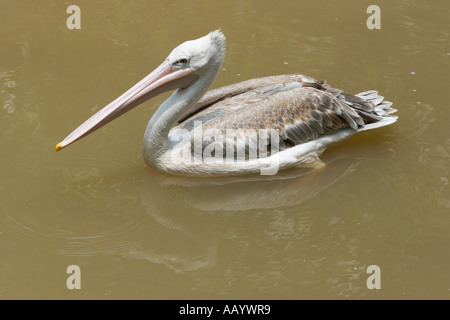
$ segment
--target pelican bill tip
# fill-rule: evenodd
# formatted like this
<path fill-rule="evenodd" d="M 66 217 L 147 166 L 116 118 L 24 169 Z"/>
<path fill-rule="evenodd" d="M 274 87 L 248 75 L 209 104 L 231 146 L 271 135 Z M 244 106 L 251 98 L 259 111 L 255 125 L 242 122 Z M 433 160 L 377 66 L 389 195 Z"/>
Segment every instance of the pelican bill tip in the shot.
<path fill-rule="evenodd" d="M 55 147 L 55 151 L 57 152 L 61 150 L 62 148 L 61 143 L 58 143 Z"/>

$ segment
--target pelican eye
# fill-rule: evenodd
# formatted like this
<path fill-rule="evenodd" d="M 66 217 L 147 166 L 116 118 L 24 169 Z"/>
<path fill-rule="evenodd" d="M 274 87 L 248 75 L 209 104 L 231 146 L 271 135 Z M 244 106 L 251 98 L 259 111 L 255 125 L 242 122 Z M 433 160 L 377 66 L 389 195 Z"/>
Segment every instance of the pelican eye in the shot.
<path fill-rule="evenodd" d="M 178 60 L 177 63 L 181 64 L 185 64 L 189 61 L 185 58 L 182 58 Z"/>

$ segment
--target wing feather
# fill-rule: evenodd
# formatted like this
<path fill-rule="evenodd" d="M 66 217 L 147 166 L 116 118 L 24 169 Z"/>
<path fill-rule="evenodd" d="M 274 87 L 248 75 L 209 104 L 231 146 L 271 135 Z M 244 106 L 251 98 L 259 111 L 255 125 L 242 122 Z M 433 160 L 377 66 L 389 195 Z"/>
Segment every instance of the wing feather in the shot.
<path fill-rule="evenodd" d="M 238 149 L 243 150 L 247 153 L 254 152 L 259 140 L 263 134 L 268 137 L 276 133 L 279 149 L 270 148 L 274 140 L 265 143 L 269 146 L 266 152 L 259 152 L 258 156 L 269 156 L 275 152 L 303 143 L 310 141 L 344 128 L 350 128 L 357 130 L 369 123 L 380 120 L 381 116 L 377 114 L 376 103 L 383 104 L 383 112 L 394 111 L 387 102 L 379 102 L 382 98 L 374 91 L 367 91 L 354 96 L 345 93 L 341 90 L 333 88 L 325 83 L 303 75 L 282 75 L 249 80 L 212 90 L 207 92 L 193 108 L 190 114 L 180 120 L 177 127 L 191 131 L 192 146 L 195 139 L 199 139 L 199 134 L 194 139 L 194 133 L 202 130 L 200 137 L 201 141 L 197 141 L 202 147 L 202 152 L 213 144 L 222 148 L 224 156 L 227 145 L 233 145 L 236 157 Z M 239 132 L 230 137 L 226 134 L 229 128 Z M 202 122 L 201 128 L 194 128 L 194 121 Z"/>
<path fill-rule="evenodd" d="M 213 105 L 212 109 L 208 108 L 197 113 L 193 118 L 199 121 L 206 118 L 208 121 L 202 124 L 202 132 L 219 132 L 215 135 L 208 134 L 201 137 L 202 151 L 209 145 L 215 144 L 222 147 L 225 155 L 226 145 L 231 143 L 235 149 L 235 157 L 239 149 L 244 149 L 246 154 L 250 152 L 255 152 L 255 141 L 258 141 L 261 130 L 277 129 L 279 149 L 275 150 L 269 149 L 267 153 L 257 154 L 261 156 L 266 156 L 289 147 L 310 141 L 343 128 L 351 128 L 356 130 L 365 123 L 359 114 L 333 94 L 313 87 L 292 86 L 292 90 L 282 90 L 286 85 L 277 85 L 255 89 L 256 93 L 249 99 L 251 94 L 247 93 L 224 99 Z M 231 138 L 227 137 L 226 130 L 231 129 L 241 131 Z M 233 112 L 226 111 L 229 105 L 233 105 Z M 206 117 L 212 113 L 218 117 Z M 185 120 L 184 126 L 192 120 Z"/>

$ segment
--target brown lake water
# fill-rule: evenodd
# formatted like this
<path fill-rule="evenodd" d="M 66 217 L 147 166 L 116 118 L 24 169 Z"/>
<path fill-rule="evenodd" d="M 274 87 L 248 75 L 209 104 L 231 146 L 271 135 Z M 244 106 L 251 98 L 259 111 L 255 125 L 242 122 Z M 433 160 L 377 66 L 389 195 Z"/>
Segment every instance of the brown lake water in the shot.
<path fill-rule="evenodd" d="M 450 28 L 450 1 L 221 1 L 81 1 L 8 1 L 0 5 L 0 299 L 387 299 L 450 299 L 450 123 Z M 352 94 L 375 88 L 398 108 L 399 121 L 393 125 L 364 132 L 322 154 L 327 167 L 314 173 L 304 169 L 287 170 L 270 177 L 189 178 L 163 174 L 145 166 L 142 154 L 142 139 L 148 120 L 169 93 L 155 98 L 60 153 L 53 149 L 68 133 L 159 65 L 175 46 L 187 40 L 198 38 L 219 27 L 227 37 L 227 56 L 214 87 L 262 76 L 293 73 L 306 74 Z M 81 30 L 68 30 L 66 8 L 73 3 L 81 8 Z M 373 3 L 381 8 L 381 30 L 368 30 L 366 8 Z M 68 265 L 78 265 L 81 270 L 81 290 L 69 290 L 66 285 Z M 378 265 L 381 271 L 381 289 L 368 290 L 366 283 L 369 265 Z"/>

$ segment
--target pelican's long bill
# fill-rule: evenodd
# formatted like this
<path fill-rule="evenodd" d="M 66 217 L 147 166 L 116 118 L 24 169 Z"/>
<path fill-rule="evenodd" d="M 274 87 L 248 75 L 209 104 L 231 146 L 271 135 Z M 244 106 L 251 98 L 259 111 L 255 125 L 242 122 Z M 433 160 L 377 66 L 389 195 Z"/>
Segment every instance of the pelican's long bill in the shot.
<path fill-rule="evenodd" d="M 103 108 L 82 124 L 71 133 L 61 142 L 56 145 L 55 149 L 58 151 L 85 136 L 91 133 L 123 114 L 149 99 L 169 90 L 185 87 L 192 83 L 198 77 L 189 69 L 173 70 L 172 66 L 166 59 L 161 65 L 131 88 L 115 100 Z"/>

